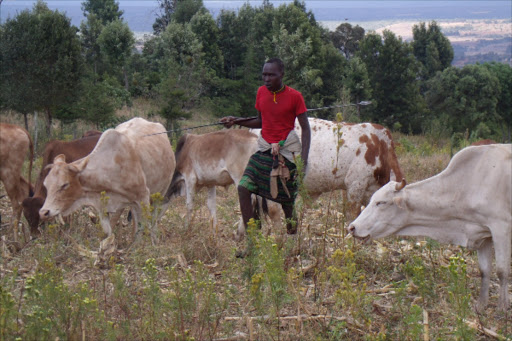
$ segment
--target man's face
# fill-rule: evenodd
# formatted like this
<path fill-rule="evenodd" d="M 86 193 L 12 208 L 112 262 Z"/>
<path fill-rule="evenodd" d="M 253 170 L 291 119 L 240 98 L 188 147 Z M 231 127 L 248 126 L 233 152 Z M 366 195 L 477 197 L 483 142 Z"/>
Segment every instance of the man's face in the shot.
<path fill-rule="evenodd" d="M 282 83 L 283 73 L 279 69 L 278 65 L 274 63 L 265 63 L 263 67 L 262 76 L 263 81 L 268 90 L 273 91 L 277 91 L 282 88 Z"/>

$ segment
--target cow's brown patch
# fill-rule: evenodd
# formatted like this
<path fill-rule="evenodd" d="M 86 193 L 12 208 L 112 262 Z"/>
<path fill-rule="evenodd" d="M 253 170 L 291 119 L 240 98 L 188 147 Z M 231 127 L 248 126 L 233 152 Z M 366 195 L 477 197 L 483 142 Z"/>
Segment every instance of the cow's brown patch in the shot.
<path fill-rule="evenodd" d="M 364 123 L 361 125 L 362 128 L 366 128 L 367 125 Z"/>
<path fill-rule="evenodd" d="M 385 129 L 385 127 L 379 124 L 373 123 L 370 124 L 376 129 L 380 130 Z"/>
<path fill-rule="evenodd" d="M 361 152 L 360 148 L 358 148 L 356 152 L 356 156 L 359 156 Z"/>

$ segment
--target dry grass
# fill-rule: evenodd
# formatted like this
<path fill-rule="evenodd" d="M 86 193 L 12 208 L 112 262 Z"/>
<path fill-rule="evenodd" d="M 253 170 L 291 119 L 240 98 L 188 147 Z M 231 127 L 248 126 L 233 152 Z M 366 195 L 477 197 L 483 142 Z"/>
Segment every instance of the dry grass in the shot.
<path fill-rule="evenodd" d="M 479 289 L 479 274 L 476 255 L 460 247 L 438 244 L 429 240 L 406 238 L 389 238 L 362 245 L 346 235 L 343 203 L 339 192 L 327 193 L 309 205 L 304 205 L 299 213 L 302 218 L 299 233 L 296 237 L 286 236 L 284 225 L 272 227 L 263 224 L 263 236 L 255 235 L 255 250 L 266 251 L 245 259 L 235 258 L 235 251 L 246 246 L 233 240 L 239 213 L 236 189 L 218 190 L 218 234 L 211 228 L 204 190 L 196 198 L 194 216 L 189 228 L 184 225 L 185 204 L 183 198 L 176 199 L 158 225 L 158 242 L 152 247 L 148 234 L 142 234 L 133 245 L 129 226 L 118 225 L 114 230 L 118 249 L 96 264 L 94 258 L 84 255 L 83 248 L 98 252 L 103 235 L 100 227 L 90 222 L 87 208 L 73 215 L 70 224 L 46 226 L 41 237 L 15 249 L 9 227 L 10 209 L 7 198 L 0 199 L 0 211 L 2 215 L 0 277 L 3 309 L 0 313 L 0 328 L 7 332 L 1 339 L 31 339 L 36 335 L 33 328 L 39 328 L 41 338 L 104 340 L 151 339 L 184 340 L 418 340 L 426 337 L 425 317 L 428 317 L 428 339 L 452 340 L 461 339 L 487 340 L 489 335 L 464 329 L 458 322 L 459 318 L 478 320 L 486 327 L 502 335 L 512 336 L 511 311 L 506 315 L 497 312 L 497 281 L 493 273 L 490 304 L 484 314 L 477 316 L 473 310 L 465 312 L 454 305 L 450 298 L 450 290 L 469 290 L 472 305 Z M 397 149 L 400 164 L 410 183 L 437 174 L 449 161 L 449 149 L 441 143 L 433 145 L 423 137 L 395 136 L 401 142 Z M 450 280 L 448 268 L 455 254 L 466 258 L 467 276 L 462 272 Z M 184 122 L 183 126 L 210 123 L 197 119 Z M 62 280 L 53 289 L 43 285 L 43 281 L 58 281 Z M 64 306 L 73 306 L 75 315 L 64 313 Z M 50 321 L 34 318 L 44 312 Z M 36 289 L 48 299 L 32 293 Z M 69 297 L 62 302 L 54 297 Z M 73 319 L 81 319 L 76 326 Z M 64 314 L 68 319 L 58 320 Z M 0 195 L 6 193 L 1 186 Z"/>

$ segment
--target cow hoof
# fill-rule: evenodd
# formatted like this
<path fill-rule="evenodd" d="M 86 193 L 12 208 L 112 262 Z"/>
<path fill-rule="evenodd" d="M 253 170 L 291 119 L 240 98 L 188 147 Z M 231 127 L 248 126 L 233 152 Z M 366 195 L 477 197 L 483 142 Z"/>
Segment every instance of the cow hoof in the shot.
<path fill-rule="evenodd" d="M 245 250 L 237 250 L 235 254 L 236 258 L 244 258 L 246 257 L 248 253 L 247 249 Z"/>
<path fill-rule="evenodd" d="M 297 228 L 295 227 L 293 228 L 287 228 L 287 234 L 292 235 L 293 235 L 297 234 Z"/>

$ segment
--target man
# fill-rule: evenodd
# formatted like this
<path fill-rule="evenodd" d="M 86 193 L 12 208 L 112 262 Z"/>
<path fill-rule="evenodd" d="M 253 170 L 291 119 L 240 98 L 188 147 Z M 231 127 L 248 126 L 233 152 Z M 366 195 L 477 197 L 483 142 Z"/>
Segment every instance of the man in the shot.
<path fill-rule="evenodd" d="M 261 134 L 258 143 L 258 150 L 250 159 L 243 176 L 238 186 L 239 199 L 243 222 L 246 229 L 249 218 L 255 218 L 251 203 L 251 192 L 281 204 L 287 221 L 287 232 L 294 235 L 297 230 L 296 224 L 293 220 L 294 204 L 298 188 L 296 180 L 296 170 L 295 159 L 300 153 L 304 166 L 304 173 L 307 166 L 311 133 L 306 112 L 307 110 L 304 100 L 300 92 L 283 84 L 284 68 L 283 62 L 277 58 L 271 58 L 264 64 L 262 74 L 264 85 L 259 88 L 257 92 L 255 108 L 259 111 L 257 117 L 250 119 L 241 119 L 230 116 L 220 119 L 228 129 L 234 124 L 250 128 L 261 128 Z M 294 129 L 294 126 L 296 117 L 302 129 L 302 145 Z"/>

